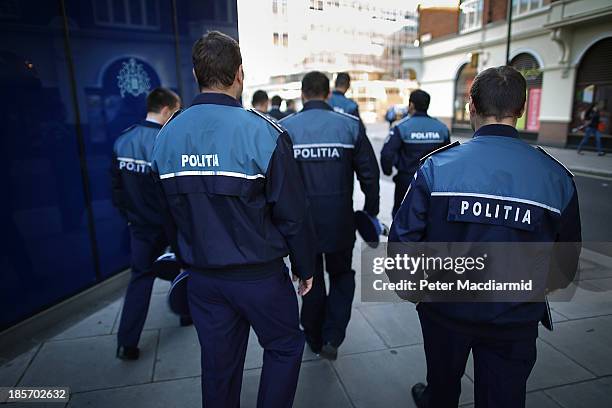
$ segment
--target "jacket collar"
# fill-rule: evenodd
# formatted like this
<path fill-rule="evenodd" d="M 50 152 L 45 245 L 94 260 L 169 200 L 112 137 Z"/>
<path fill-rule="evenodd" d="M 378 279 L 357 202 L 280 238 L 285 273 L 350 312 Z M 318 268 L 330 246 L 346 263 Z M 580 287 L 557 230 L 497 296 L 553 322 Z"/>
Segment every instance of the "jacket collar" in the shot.
<path fill-rule="evenodd" d="M 191 106 L 201 104 L 212 104 L 229 106 L 238 107 L 242 107 L 239 101 L 232 97 L 226 94 L 209 92 L 205 92 L 197 95 L 194 99 Z"/>
<path fill-rule="evenodd" d="M 474 133 L 473 137 L 486 136 L 501 136 L 515 138 L 519 138 L 519 134 L 517 130 L 513 127 L 508 125 L 498 124 L 492 124 L 488 125 L 485 125 L 481 127 Z"/>
<path fill-rule="evenodd" d="M 332 111 L 333 109 L 326 101 L 320 100 L 312 100 L 306 102 L 303 107 L 303 111 L 314 109 L 320 109 Z"/>
<path fill-rule="evenodd" d="M 162 127 L 162 125 L 155 122 L 150 121 L 146 120 L 142 120 L 139 124 L 141 126 L 147 127 L 155 129 L 161 129 Z"/>
<path fill-rule="evenodd" d="M 416 111 L 410 116 L 413 117 L 429 117 L 429 116 L 426 112 Z"/>

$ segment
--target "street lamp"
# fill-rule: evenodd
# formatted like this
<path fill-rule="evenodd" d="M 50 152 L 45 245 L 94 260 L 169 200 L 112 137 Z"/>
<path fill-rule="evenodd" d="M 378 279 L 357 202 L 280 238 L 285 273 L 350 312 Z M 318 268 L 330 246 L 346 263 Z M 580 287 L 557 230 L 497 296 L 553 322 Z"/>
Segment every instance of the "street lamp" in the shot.
<path fill-rule="evenodd" d="M 506 65 L 510 65 L 510 52 L 511 34 L 512 14 L 513 4 L 513 0 L 507 0 L 507 28 L 506 51 Z"/>

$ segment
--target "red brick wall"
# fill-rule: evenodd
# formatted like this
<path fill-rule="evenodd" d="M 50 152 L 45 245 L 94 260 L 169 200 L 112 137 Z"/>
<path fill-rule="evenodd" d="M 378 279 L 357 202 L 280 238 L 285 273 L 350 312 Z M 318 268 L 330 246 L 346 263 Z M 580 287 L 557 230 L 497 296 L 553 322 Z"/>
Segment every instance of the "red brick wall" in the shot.
<path fill-rule="evenodd" d="M 432 39 L 450 34 L 457 33 L 458 31 L 458 8 L 436 7 L 429 7 L 425 8 L 419 7 L 419 31 L 418 29 L 419 40 L 423 35 L 430 34 Z"/>
<path fill-rule="evenodd" d="M 507 0 L 484 0 L 483 7 L 483 25 L 494 22 L 502 20 L 506 20 L 507 4 Z"/>

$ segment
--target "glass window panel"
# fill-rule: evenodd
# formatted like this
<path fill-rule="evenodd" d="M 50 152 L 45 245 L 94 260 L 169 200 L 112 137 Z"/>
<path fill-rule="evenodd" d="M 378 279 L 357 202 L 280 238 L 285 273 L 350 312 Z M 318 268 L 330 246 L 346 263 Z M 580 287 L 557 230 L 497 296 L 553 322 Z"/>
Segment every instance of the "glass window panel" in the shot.
<path fill-rule="evenodd" d="M 159 26 L 159 14 L 160 8 L 159 10 L 160 5 L 158 0 L 150 1 L 145 0 L 146 20 L 146 24 L 149 26 L 155 27 Z M 166 5 L 166 8 L 169 8 L 169 5 Z"/>
<path fill-rule="evenodd" d="M 19 24 L 4 28 L 0 43 L 0 59 L 2 67 L 0 94 L 11 97 L 0 98 L 0 110 L 3 114 L 0 148 L 3 153 L 3 166 L 6 176 L 4 181 L 0 212 L 2 229 L 5 239 L 0 250 L 2 262 L 2 282 L 0 286 L 0 331 L 9 326 L 95 283 L 96 279 L 80 165 L 75 105 L 71 97 L 72 88 L 66 61 L 63 33 L 57 28 L 62 20 L 57 2 L 40 0 L 28 2 L 28 12 L 19 16 Z M 93 21 L 93 8 L 90 2 L 85 2 L 89 11 L 89 26 Z"/>
<path fill-rule="evenodd" d="M 116 23 L 127 23 L 126 14 L 126 5 L 125 0 L 113 0 L 112 2 L 113 14 L 113 22 Z"/>
<path fill-rule="evenodd" d="M 142 25 L 143 23 L 142 7 L 143 5 L 141 0 L 128 0 L 130 15 L 130 24 L 137 25 Z"/>
<path fill-rule="evenodd" d="M 97 22 L 110 22 L 110 9 L 108 0 L 92 0 L 93 4 L 95 8 L 95 17 Z"/>

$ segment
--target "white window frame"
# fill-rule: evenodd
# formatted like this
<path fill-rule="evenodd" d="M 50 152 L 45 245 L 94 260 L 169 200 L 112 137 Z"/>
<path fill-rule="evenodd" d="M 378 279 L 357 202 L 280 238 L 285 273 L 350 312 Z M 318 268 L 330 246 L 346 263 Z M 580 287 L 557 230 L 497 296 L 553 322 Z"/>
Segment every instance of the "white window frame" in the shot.
<path fill-rule="evenodd" d="M 159 0 L 149 1 L 151 0 L 123 0 L 125 15 L 125 22 L 115 22 L 114 17 L 113 0 L 92 0 L 93 5 L 94 19 L 95 23 L 100 26 L 130 28 L 134 29 L 155 30 L 160 29 L 160 19 Z M 130 3 L 136 1 L 140 3 L 142 22 L 138 24 L 131 22 L 130 7 Z M 95 3 L 106 3 L 107 13 L 109 17 L 108 21 L 101 20 L 96 11 L 97 8 Z M 157 18 L 157 24 L 149 24 L 147 20 L 147 10 L 150 6 L 154 5 Z"/>
<path fill-rule="evenodd" d="M 483 0 L 468 0 L 460 3 L 460 23 L 459 32 L 462 33 L 471 31 L 476 30 L 482 28 L 483 8 Z"/>
<path fill-rule="evenodd" d="M 534 1 L 532 0 L 528 0 L 527 6 L 527 10 L 521 11 L 520 8 L 521 0 L 512 0 L 512 9 L 513 7 L 512 14 L 513 18 L 529 14 L 544 8 L 545 7 L 544 0 L 536 0 L 535 3 L 537 3 L 535 6 L 533 5 Z"/>

